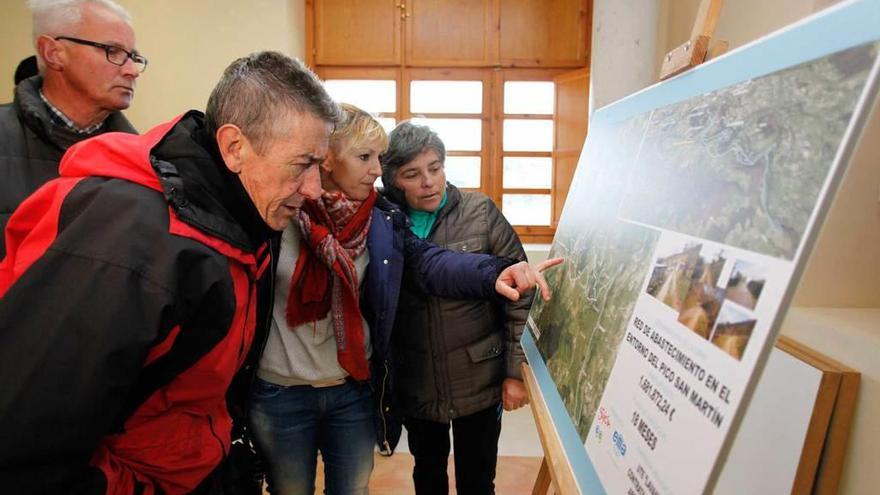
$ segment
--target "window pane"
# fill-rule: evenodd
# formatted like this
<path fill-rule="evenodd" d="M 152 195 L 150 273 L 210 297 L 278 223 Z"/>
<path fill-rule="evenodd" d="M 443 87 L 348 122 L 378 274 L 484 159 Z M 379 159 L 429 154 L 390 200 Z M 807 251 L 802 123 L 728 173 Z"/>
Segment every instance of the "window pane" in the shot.
<path fill-rule="evenodd" d="M 504 84 L 504 113 L 509 114 L 541 114 L 552 115 L 554 111 L 554 83 L 542 81 L 509 81 Z"/>
<path fill-rule="evenodd" d="M 481 157 L 447 157 L 445 161 L 445 166 L 447 181 L 460 188 L 480 188 Z"/>
<path fill-rule="evenodd" d="M 416 113 L 482 113 L 482 81 L 411 81 L 411 112 Z"/>
<path fill-rule="evenodd" d="M 502 198 L 503 206 L 503 213 L 508 220 L 513 225 L 532 225 L 549 226 L 551 218 L 551 206 L 550 195 L 530 195 L 504 194 Z"/>
<path fill-rule="evenodd" d="M 413 118 L 412 122 L 421 125 L 426 125 L 432 128 L 440 137 L 448 151 L 479 151 L 481 147 L 482 134 L 481 129 L 481 119 L 439 119 Z"/>
<path fill-rule="evenodd" d="M 386 133 L 390 133 L 396 126 L 396 120 L 393 118 L 377 117 L 378 121 L 386 132 Z"/>
<path fill-rule="evenodd" d="M 547 189 L 551 188 L 552 160 L 548 157 L 503 157 L 503 188 L 514 188 Z"/>
<path fill-rule="evenodd" d="M 341 103 L 350 103 L 368 112 L 373 113 L 387 112 L 392 113 L 396 111 L 396 82 L 392 80 L 327 80 L 324 85 L 327 91 L 334 100 Z"/>
<path fill-rule="evenodd" d="M 503 151 L 552 151 L 553 135 L 553 124 L 552 120 L 538 120 L 506 119 L 503 123 Z"/>

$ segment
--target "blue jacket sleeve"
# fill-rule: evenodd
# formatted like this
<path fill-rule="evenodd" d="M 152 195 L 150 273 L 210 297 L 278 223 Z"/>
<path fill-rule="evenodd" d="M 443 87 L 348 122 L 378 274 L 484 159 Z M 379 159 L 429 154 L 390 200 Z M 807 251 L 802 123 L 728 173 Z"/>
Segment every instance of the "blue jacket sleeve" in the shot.
<path fill-rule="evenodd" d="M 417 279 L 423 291 L 429 294 L 450 299 L 487 299 L 501 302 L 506 300 L 495 292 L 495 282 L 501 272 L 507 267 L 519 261 L 514 259 L 497 257 L 491 255 L 454 252 L 418 238 L 406 227 L 403 231 L 404 237 L 404 252 L 406 269 L 417 270 Z"/>

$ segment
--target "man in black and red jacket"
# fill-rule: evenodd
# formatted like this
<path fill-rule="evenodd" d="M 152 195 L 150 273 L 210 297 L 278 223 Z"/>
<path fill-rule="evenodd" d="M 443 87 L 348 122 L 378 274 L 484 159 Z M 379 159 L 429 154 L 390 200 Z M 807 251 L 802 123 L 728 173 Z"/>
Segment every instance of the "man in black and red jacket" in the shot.
<path fill-rule="evenodd" d="M 231 421 L 224 396 L 236 371 L 245 360 L 258 327 L 257 282 L 271 265 L 268 238 L 287 225 L 303 201 L 321 194 L 318 166 L 325 158 L 329 133 L 338 118 L 338 109 L 315 76 L 299 62 L 278 53 L 264 52 L 234 61 L 209 98 L 206 115 L 193 110 L 141 136 L 113 133 L 75 144 L 60 162 L 60 176 L 27 199 L 9 220 L 5 238 L 7 256 L 0 265 L 0 493 L 187 493 L 195 490 L 229 453 Z"/>

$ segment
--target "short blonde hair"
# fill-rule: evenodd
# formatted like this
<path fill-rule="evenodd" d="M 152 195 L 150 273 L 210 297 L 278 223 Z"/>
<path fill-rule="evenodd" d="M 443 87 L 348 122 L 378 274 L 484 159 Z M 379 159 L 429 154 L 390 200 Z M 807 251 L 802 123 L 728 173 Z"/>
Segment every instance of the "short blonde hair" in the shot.
<path fill-rule="evenodd" d="M 338 124 L 330 137 L 329 146 L 334 153 L 340 154 L 356 146 L 366 143 L 378 143 L 381 149 L 379 153 L 384 152 L 388 145 L 388 137 L 383 127 L 371 114 L 353 105 L 346 103 L 338 104 L 343 114 L 342 122 Z"/>

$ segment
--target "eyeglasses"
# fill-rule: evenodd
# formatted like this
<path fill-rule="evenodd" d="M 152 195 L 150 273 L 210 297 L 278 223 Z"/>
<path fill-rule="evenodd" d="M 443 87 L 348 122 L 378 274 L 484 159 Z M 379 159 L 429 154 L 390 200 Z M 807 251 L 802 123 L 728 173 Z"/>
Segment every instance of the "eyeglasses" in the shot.
<path fill-rule="evenodd" d="M 130 52 L 120 47 L 72 37 L 62 36 L 53 38 L 56 40 L 67 40 L 78 44 L 96 47 L 105 51 L 107 61 L 118 66 L 123 66 L 129 58 L 132 60 L 139 72 L 143 72 L 147 68 L 148 61 L 145 57 L 135 51 Z"/>

